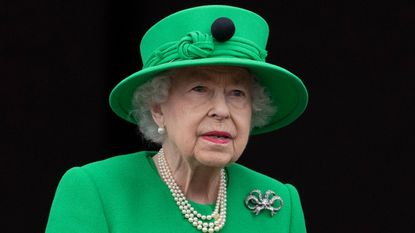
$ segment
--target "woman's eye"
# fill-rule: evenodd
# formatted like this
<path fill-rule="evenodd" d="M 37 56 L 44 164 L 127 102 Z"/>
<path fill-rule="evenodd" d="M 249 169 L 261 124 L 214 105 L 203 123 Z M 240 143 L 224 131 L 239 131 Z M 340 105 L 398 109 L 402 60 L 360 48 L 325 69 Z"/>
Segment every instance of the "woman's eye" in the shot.
<path fill-rule="evenodd" d="M 246 95 L 245 94 L 243 91 L 239 90 L 232 90 L 231 95 L 232 93 L 232 96 L 242 97 Z"/>
<path fill-rule="evenodd" d="M 206 92 L 207 91 L 207 87 L 203 86 L 197 86 L 191 89 L 194 91 L 199 92 Z"/>

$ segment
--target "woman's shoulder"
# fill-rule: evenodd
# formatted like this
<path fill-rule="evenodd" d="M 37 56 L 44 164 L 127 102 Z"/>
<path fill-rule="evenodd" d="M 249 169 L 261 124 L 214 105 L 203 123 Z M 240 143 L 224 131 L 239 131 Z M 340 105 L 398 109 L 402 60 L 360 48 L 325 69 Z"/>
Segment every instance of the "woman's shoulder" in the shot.
<path fill-rule="evenodd" d="M 270 176 L 254 170 L 241 164 L 237 163 L 234 163 L 227 167 L 229 173 L 231 177 L 229 179 L 236 183 L 240 183 L 246 186 L 252 186 L 252 188 L 256 187 L 261 188 L 271 189 L 275 189 L 287 192 L 291 190 L 296 191 L 296 188 L 291 184 L 283 182 L 277 179 Z"/>
<path fill-rule="evenodd" d="M 157 152 L 147 151 L 141 151 L 125 154 L 112 156 L 108 158 L 101 160 L 89 163 L 82 166 L 81 167 L 87 170 L 92 171 L 101 171 L 112 170 L 110 171 L 124 170 L 130 168 L 135 168 L 144 167 L 148 166 L 148 158 L 155 154 Z"/>
<path fill-rule="evenodd" d="M 282 183 L 274 178 L 260 172 L 253 170 L 253 169 L 241 164 L 237 163 L 234 163 L 229 166 L 228 165 L 228 170 L 238 177 L 243 177 L 243 179 L 254 180 L 259 180 L 265 182 L 275 183 L 276 182 L 280 184 L 282 184 Z"/>
<path fill-rule="evenodd" d="M 154 166 L 151 162 L 151 156 L 157 152 L 145 151 L 137 152 L 127 154 L 117 155 L 101 160 L 92 162 L 81 166 L 72 167 L 66 171 L 64 176 L 66 179 L 70 179 L 70 177 L 77 177 L 81 173 L 83 177 L 87 177 L 93 181 L 97 183 L 103 182 L 104 183 L 113 181 L 114 182 L 119 182 L 125 180 L 131 180 L 131 178 L 139 179 L 141 177 L 147 177 L 141 174 L 152 173 L 152 166 Z"/>

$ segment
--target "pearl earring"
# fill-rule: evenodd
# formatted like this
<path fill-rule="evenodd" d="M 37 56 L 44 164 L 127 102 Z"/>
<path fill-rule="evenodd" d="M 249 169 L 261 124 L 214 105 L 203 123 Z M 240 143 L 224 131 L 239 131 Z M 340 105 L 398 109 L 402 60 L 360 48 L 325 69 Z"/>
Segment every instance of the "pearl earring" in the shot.
<path fill-rule="evenodd" d="M 161 135 L 165 134 L 165 128 L 163 127 L 158 127 L 157 132 Z"/>

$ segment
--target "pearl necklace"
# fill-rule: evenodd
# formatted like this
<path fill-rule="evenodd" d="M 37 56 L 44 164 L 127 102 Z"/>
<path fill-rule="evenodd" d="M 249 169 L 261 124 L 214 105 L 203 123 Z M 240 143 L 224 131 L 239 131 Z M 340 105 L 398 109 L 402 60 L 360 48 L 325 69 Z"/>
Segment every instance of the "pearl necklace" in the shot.
<path fill-rule="evenodd" d="M 172 176 L 169 167 L 165 158 L 163 149 L 162 147 L 158 153 L 159 156 L 158 161 L 160 169 L 160 173 L 162 178 L 169 188 L 172 194 L 175 201 L 183 215 L 185 219 L 197 229 L 203 232 L 207 232 L 211 233 L 220 231 L 223 227 L 226 221 L 226 199 L 227 195 L 226 186 L 226 176 L 223 168 L 221 172 L 220 184 L 218 194 L 214 211 L 208 215 L 203 215 L 197 212 L 191 205 L 186 198 Z"/>

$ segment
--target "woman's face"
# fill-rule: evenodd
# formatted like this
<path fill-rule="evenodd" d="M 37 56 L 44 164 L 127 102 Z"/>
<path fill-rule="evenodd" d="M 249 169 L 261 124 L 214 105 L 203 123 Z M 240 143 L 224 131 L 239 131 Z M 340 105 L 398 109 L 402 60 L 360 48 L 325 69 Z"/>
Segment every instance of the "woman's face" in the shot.
<path fill-rule="evenodd" d="M 237 160 L 245 149 L 249 137 L 251 118 L 251 77 L 247 70 L 242 68 L 220 66 L 222 67 L 194 67 L 178 69 L 174 72 L 168 100 L 160 106 L 161 117 L 162 123 L 166 129 L 166 139 L 163 145 L 178 154 L 191 163 L 198 165 L 203 165 L 211 167 L 222 167 Z"/>

